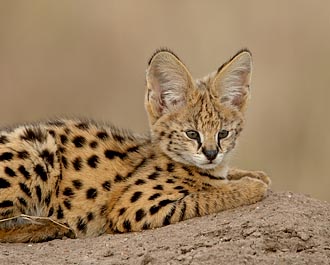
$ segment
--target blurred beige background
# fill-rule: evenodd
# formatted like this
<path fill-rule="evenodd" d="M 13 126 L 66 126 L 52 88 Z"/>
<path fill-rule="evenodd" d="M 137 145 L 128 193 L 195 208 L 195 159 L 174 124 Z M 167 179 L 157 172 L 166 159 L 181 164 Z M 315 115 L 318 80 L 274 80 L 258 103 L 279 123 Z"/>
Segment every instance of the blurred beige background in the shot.
<path fill-rule="evenodd" d="M 186 64 L 195 77 L 200 77 L 218 67 L 241 48 L 248 47 L 254 54 L 253 94 L 247 117 L 248 121 L 233 163 L 241 168 L 266 170 L 271 175 L 274 189 L 307 193 L 321 199 L 330 201 L 330 132 L 329 116 L 330 112 L 330 1 L 324 1 L 189 1 L 44 1 L 12 1 L 0 1 L 0 126 L 9 124 L 43 119 L 58 116 L 78 116 L 110 121 L 120 126 L 142 132 L 147 130 L 147 121 L 143 106 L 144 90 L 144 72 L 149 58 L 155 49 L 166 46 L 174 50 Z"/>

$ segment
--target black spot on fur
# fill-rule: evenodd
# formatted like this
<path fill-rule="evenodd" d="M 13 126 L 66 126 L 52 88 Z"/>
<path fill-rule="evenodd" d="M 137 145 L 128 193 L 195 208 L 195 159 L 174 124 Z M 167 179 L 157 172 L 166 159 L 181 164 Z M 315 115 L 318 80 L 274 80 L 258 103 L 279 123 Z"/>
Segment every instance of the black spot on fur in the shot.
<path fill-rule="evenodd" d="M 173 163 L 168 163 L 167 166 L 167 171 L 169 172 L 173 172 L 175 167 Z"/>
<path fill-rule="evenodd" d="M 130 153 L 133 152 L 138 152 L 139 148 L 139 146 L 134 146 L 129 148 L 125 151 Z"/>
<path fill-rule="evenodd" d="M 124 177 L 118 174 L 114 177 L 116 178 L 113 180 L 116 182 L 120 182 L 124 180 Z"/>
<path fill-rule="evenodd" d="M 63 211 L 61 206 L 59 205 L 57 212 L 57 219 L 63 219 L 64 217 Z"/>
<path fill-rule="evenodd" d="M 195 203 L 195 212 L 197 217 L 201 216 L 200 211 L 199 204 L 197 200 Z"/>
<path fill-rule="evenodd" d="M 98 144 L 96 141 L 93 141 L 89 144 L 92 149 L 93 149 L 97 148 Z"/>
<path fill-rule="evenodd" d="M 54 136 L 56 135 L 54 130 L 48 130 L 48 132 L 52 137 L 56 137 Z"/>
<path fill-rule="evenodd" d="M 19 172 L 27 179 L 29 179 L 31 175 L 30 174 L 23 165 L 20 165 L 18 169 Z"/>
<path fill-rule="evenodd" d="M 51 200 L 51 192 L 49 192 L 47 196 L 46 196 L 44 201 L 45 201 L 47 208 L 50 204 Z"/>
<path fill-rule="evenodd" d="M 150 229 L 150 223 L 146 222 L 144 223 L 142 228 L 145 230 Z"/>
<path fill-rule="evenodd" d="M 17 154 L 18 158 L 22 159 L 26 159 L 29 158 L 29 153 L 26 151 L 21 151 L 17 152 Z"/>
<path fill-rule="evenodd" d="M 175 200 L 172 200 L 166 199 L 159 202 L 159 204 L 160 207 L 165 207 L 167 205 L 175 202 Z"/>
<path fill-rule="evenodd" d="M 4 178 L 0 178 L 0 189 L 5 188 L 7 188 L 11 186 L 10 182 L 9 182 L 5 179 Z"/>
<path fill-rule="evenodd" d="M 73 166 L 76 171 L 80 171 L 82 167 L 82 159 L 79 157 L 77 157 L 72 163 Z"/>
<path fill-rule="evenodd" d="M 141 179 L 139 179 L 135 181 L 135 185 L 142 185 L 146 183 L 145 180 Z"/>
<path fill-rule="evenodd" d="M 76 136 L 72 141 L 75 146 L 75 147 L 79 148 L 83 147 L 86 142 L 86 139 L 82 136 Z"/>
<path fill-rule="evenodd" d="M 30 141 L 35 141 L 42 142 L 46 141 L 47 137 L 46 131 L 42 131 L 39 127 L 35 127 L 33 128 L 26 128 L 22 135 L 21 136 L 21 140 Z"/>
<path fill-rule="evenodd" d="M 74 125 L 79 129 L 84 130 L 88 130 L 89 128 L 89 124 L 82 122 L 81 123 Z"/>
<path fill-rule="evenodd" d="M 183 166 L 182 169 L 186 171 L 189 175 L 190 176 L 194 176 L 194 173 L 193 175 L 192 170 L 185 166 Z"/>
<path fill-rule="evenodd" d="M 153 189 L 158 190 L 163 190 L 163 186 L 159 184 L 159 185 L 154 186 Z"/>
<path fill-rule="evenodd" d="M 176 208 L 175 204 L 170 210 L 166 216 L 165 217 L 163 221 L 163 225 L 165 226 L 170 224 L 171 223 L 171 219 L 175 212 Z"/>
<path fill-rule="evenodd" d="M 37 164 L 34 169 L 35 173 L 44 181 L 47 181 L 48 177 L 46 172 L 44 168 L 45 167 L 43 167 L 39 164 Z"/>
<path fill-rule="evenodd" d="M 89 212 L 87 215 L 87 219 L 88 221 L 92 221 L 94 218 L 94 216 L 92 212 Z"/>
<path fill-rule="evenodd" d="M 8 161 L 12 160 L 13 156 L 14 155 L 10 152 L 5 152 L 1 154 L 0 157 L 0 161 Z"/>
<path fill-rule="evenodd" d="M 109 181 L 105 181 L 102 185 L 103 189 L 107 190 L 105 191 L 110 191 L 111 187 L 111 182 Z"/>
<path fill-rule="evenodd" d="M 142 220 L 146 215 L 145 211 L 142 209 L 140 209 L 136 211 L 135 218 L 136 222 L 138 222 Z"/>
<path fill-rule="evenodd" d="M 68 187 L 66 187 L 63 192 L 63 195 L 70 197 L 74 196 L 74 192 L 73 192 L 72 188 Z"/>
<path fill-rule="evenodd" d="M 97 190 L 95 188 L 91 188 L 87 190 L 86 195 L 87 199 L 95 199 L 97 196 Z"/>
<path fill-rule="evenodd" d="M 181 190 L 178 192 L 185 195 L 183 196 L 186 196 L 190 194 L 188 190 L 184 189 L 182 190 Z"/>
<path fill-rule="evenodd" d="M 6 167 L 5 166 L 4 171 L 7 175 L 11 177 L 15 177 L 16 175 L 15 171 L 13 171 L 10 167 Z"/>
<path fill-rule="evenodd" d="M 63 157 L 62 155 L 61 160 L 64 167 L 65 168 L 67 169 L 68 168 L 68 164 L 67 159 L 64 155 Z"/>
<path fill-rule="evenodd" d="M 106 150 L 105 149 L 104 155 L 105 153 L 106 158 L 111 159 L 115 159 L 113 158 L 120 157 L 118 158 L 122 159 L 126 157 L 126 154 L 124 153 L 119 152 L 112 150 L 108 150 L 110 149 Z"/>
<path fill-rule="evenodd" d="M 81 180 L 73 180 L 72 183 L 74 187 L 78 190 L 80 190 L 83 184 L 82 184 Z"/>
<path fill-rule="evenodd" d="M 19 183 L 20 188 L 27 196 L 31 198 L 32 196 L 31 191 L 26 184 L 22 183 Z"/>
<path fill-rule="evenodd" d="M 175 183 L 176 182 L 172 179 L 168 179 L 167 178 L 166 183 L 171 184 Z"/>
<path fill-rule="evenodd" d="M 78 217 L 77 224 L 77 229 L 82 232 L 85 233 L 87 228 L 87 225 L 84 220 L 80 217 Z"/>
<path fill-rule="evenodd" d="M 49 210 L 48 215 L 48 217 L 52 216 L 54 212 L 54 208 L 52 206 Z"/>
<path fill-rule="evenodd" d="M 66 148 L 62 147 L 64 146 L 59 146 L 58 148 L 58 152 L 62 154 L 66 153 Z"/>
<path fill-rule="evenodd" d="M 131 177 L 134 172 L 133 170 L 132 172 L 128 172 L 128 173 L 125 178 L 126 179 Z"/>
<path fill-rule="evenodd" d="M 104 140 L 108 139 L 109 136 L 107 132 L 103 131 L 101 131 L 96 134 L 96 135 L 99 139 Z"/>
<path fill-rule="evenodd" d="M 65 199 L 63 202 L 64 206 L 69 210 L 71 209 L 71 201 L 69 199 Z"/>
<path fill-rule="evenodd" d="M 99 157 L 97 155 L 93 155 L 89 158 L 88 158 L 87 162 L 90 167 L 95 168 L 96 168 L 98 163 L 99 163 Z"/>
<path fill-rule="evenodd" d="M 155 166 L 155 170 L 159 172 L 162 171 L 162 168 L 161 168 L 157 166 Z"/>
<path fill-rule="evenodd" d="M 148 179 L 152 180 L 156 180 L 159 176 L 159 173 L 158 172 L 155 172 L 151 173 L 148 177 Z"/>
<path fill-rule="evenodd" d="M 56 197 L 60 196 L 59 195 L 59 185 L 56 185 L 55 192 Z"/>
<path fill-rule="evenodd" d="M 119 142 L 122 143 L 125 141 L 125 138 L 120 135 L 116 134 L 112 134 L 112 136 L 114 140 Z"/>
<path fill-rule="evenodd" d="M 156 205 L 153 205 L 150 209 L 149 211 L 151 215 L 153 215 L 157 213 L 160 209 L 160 207 Z"/>
<path fill-rule="evenodd" d="M 8 138 L 6 137 L 8 136 L 2 135 L 0 137 L 0 144 L 5 144 L 9 142 Z"/>
<path fill-rule="evenodd" d="M 54 167 L 54 153 L 49 152 L 47 149 L 43 151 L 41 155 L 41 156 L 44 160 L 47 163 L 52 167 Z"/>
<path fill-rule="evenodd" d="M 185 189 L 184 188 L 184 187 L 179 185 L 179 186 L 174 187 L 174 189 L 179 190 Z"/>
<path fill-rule="evenodd" d="M 42 198 L 42 194 L 41 189 L 39 185 L 38 184 L 35 188 L 36 190 L 36 194 L 38 198 L 38 201 L 41 202 Z"/>
<path fill-rule="evenodd" d="M 68 141 L 68 137 L 66 135 L 62 134 L 61 136 L 60 134 L 60 139 L 62 144 L 65 145 Z"/>
<path fill-rule="evenodd" d="M 27 207 L 27 203 L 25 199 L 21 197 L 18 197 L 18 200 L 22 206 Z"/>
<path fill-rule="evenodd" d="M 152 195 L 147 199 L 150 200 L 154 200 L 160 197 L 162 195 L 160 193 L 156 193 Z"/>
<path fill-rule="evenodd" d="M 100 215 L 103 216 L 106 214 L 108 208 L 106 204 L 102 206 L 101 205 L 100 211 Z"/>
<path fill-rule="evenodd" d="M 204 176 L 209 178 L 210 179 L 217 180 L 220 179 L 208 173 L 204 172 L 197 172 L 202 176 Z"/>
<path fill-rule="evenodd" d="M 0 216 L 5 218 L 10 217 L 13 215 L 13 210 L 12 209 L 8 209 L 4 211 L 2 211 L 0 212 Z"/>
<path fill-rule="evenodd" d="M 127 209 L 124 207 L 120 209 L 119 209 L 118 213 L 119 211 L 119 216 L 123 215 L 126 211 Z"/>
<path fill-rule="evenodd" d="M 1 202 L 0 203 L 0 208 L 4 208 L 13 206 L 13 202 L 9 200 L 5 200 Z"/>
<path fill-rule="evenodd" d="M 131 231 L 131 222 L 128 220 L 126 220 L 123 222 L 123 226 L 126 231 L 129 232 Z"/>
<path fill-rule="evenodd" d="M 184 200 L 182 206 L 179 220 L 181 221 L 185 219 L 186 207 L 186 203 Z"/>
<path fill-rule="evenodd" d="M 143 193 L 140 191 L 136 191 L 132 196 L 130 200 L 131 200 L 132 203 L 137 201 L 141 197 Z"/>

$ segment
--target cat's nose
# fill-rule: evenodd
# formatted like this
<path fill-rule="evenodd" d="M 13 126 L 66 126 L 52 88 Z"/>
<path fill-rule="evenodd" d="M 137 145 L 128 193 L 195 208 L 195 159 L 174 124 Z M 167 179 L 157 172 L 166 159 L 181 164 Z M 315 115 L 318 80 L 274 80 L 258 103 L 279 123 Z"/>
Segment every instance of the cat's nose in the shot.
<path fill-rule="evenodd" d="M 205 155 L 207 159 L 211 161 L 215 159 L 218 153 L 218 150 L 214 149 L 216 150 L 208 150 L 204 148 L 203 147 L 202 151 L 204 155 Z"/>

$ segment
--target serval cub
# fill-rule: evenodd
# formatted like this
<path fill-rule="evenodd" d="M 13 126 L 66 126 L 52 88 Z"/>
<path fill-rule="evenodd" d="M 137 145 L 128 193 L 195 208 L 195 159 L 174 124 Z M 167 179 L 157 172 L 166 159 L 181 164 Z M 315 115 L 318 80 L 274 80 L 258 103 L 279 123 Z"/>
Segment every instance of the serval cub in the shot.
<path fill-rule="evenodd" d="M 168 50 L 159 50 L 150 59 L 146 74 L 146 84 L 145 105 L 150 124 L 151 135 L 141 135 L 119 130 L 105 124 L 79 120 L 57 120 L 43 123 L 26 125 L 0 131 L 0 242 L 38 242 L 64 237 L 78 238 L 95 236 L 107 233 L 129 232 L 159 227 L 191 218 L 257 202 L 265 197 L 270 180 L 264 173 L 257 171 L 246 171 L 228 168 L 228 160 L 243 127 L 244 113 L 250 93 L 250 80 L 252 68 L 251 53 L 246 50 L 241 51 L 216 71 L 201 79 L 194 80 L 186 67 L 175 54 Z"/>

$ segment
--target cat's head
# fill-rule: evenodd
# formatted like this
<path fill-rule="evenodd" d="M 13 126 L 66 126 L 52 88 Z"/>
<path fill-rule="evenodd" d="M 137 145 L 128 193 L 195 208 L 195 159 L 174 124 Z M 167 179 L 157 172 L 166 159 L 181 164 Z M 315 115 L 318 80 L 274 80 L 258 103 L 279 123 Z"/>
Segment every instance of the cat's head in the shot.
<path fill-rule="evenodd" d="M 194 80 L 186 67 L 176 55 L 168 50 L 160 50 L 155 53 L 150 60 L 146 74 L 146 87 L 145 106 L 148 114 L 153 142 L 157 142 L 164 153 L 173 159 L 184 164 L 196 166 L 203 169 L 214 169 L 223 163 L 230 152 L 234 147 L 243 125 L 243 116 L 250 93 L 250 80 L 252 68 L 252 62 L 251 53 L 247 50 L 242 50 L 216 71 L 201 79 Z"/>

